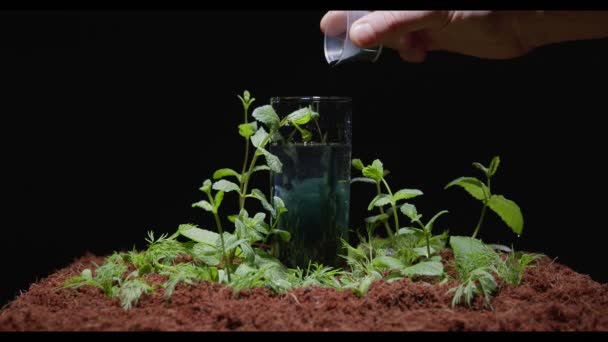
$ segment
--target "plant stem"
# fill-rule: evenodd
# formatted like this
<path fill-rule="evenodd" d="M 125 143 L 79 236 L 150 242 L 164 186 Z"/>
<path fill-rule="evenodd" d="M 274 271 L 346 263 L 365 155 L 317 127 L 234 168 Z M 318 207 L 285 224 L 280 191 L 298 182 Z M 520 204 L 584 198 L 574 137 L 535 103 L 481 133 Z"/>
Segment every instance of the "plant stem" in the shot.
<path fill-rule="evenodd" d="M 245 154 L 244 161 L 242 169 L 241 175 L 246 171 L 246 167 L 248 162 L 249 150 L 249 139 L 246 140 L 245 150 Z"/>
<path fill-rule="evenodd" d="M 417 220 L 423 231 L 426 239 L 427 246 L 427 259 L 430 258 L 431 253 L 430 250 L 430 232 L 427 232 L 427 230 L 425 226 L 423 225 L 421 221 Z"/>
<path fill-rule="evenodd" d="M 317 118 L 314 119 L 321 141 L 322 144 L 324 144 L 326 143 L 325 139 L 322 134 L 319 123 L 318 122 Z"/>
<path fill-rule="evenodd" d="M 369 261 L 371 263 L 373 259 L 373 249 L 372 240 L 370 232 L 370 230 L 368 230 L 368 236 L 370 256 L 368 257 L 370 258 Z"/>
<path fill-rule="evenodd" d="M 393 233 L 388 222 L 389 221 L 384 221 L 384 224 L 388 234 L 391 238 L 393 237 Z M 380 183 L 376 181 L 377 195 L 380 195 L 381 193 Z M 384 208 L 380 207 L 379 208 L 381 214 L 385 214 Z M 398 227 L 397 228 L 398 230 Z"/>
<path fill-rule="evenodd" d="M 487 182 L 488 194 L 483 193 L 485 197 L 486 196 L 479 220 L 475 230 L 472 236 L 472 238 L 476 238 L 477 234 L 480 229 L 486 212 L 489 199 L 491 195 L 490 186 L 490 177 L 487 177 Z"/>
<path fill-rule="evenodd" d="M 258 154 L 256 150 L 250 164 L 249 168 L 246 173 L 243 173 L 242 178 L 242 189 L 239 201 L 239 208 L 241 211 L 244 207 L 248 188 L 248 185 L 252 171 L 256 164 L 258 157 L 262 154 Z M 258 147 L 263 148 L 267 144 L 271 137 L 275 134 L 275 130 L 271 130 L 268 134 L 262 141 Z"/>
<path fill-rule="evenodd" d="M 475 230 L 472 236 L 472 238 L 476 238 L 478 232 L 482 224 L 485 214 L 487 207 L 487 200 L 485 200 L 484 203 L 479 220 Z"/>
<path fill-rule="evenodd" d="M 240 203 L 243 199 L 245 195 L 242 190 L 243 187 L 242 178 L 246 170 L 249 157 L 249 145 L 250 143 L 249 138 L 246 138 L 244 160 L 241 173 L 241 180 L 240 189 L 241 193 L 239 199 Z M 248 122 L 248 106 L 244 106 L 244 123 L 247 124 Z M 242 209 L 242 205 L 241 208 L 239 209 Z"/>
<path fill-rule="evenodd" d="M 396 228 L 397 231 L 399 228 L 399 223 L 396 205 L 394 201 L 392 200 L 393 196 L 393 194 L 388 184 L 384 178 L 383 176 L 381 179 L 385 186 L 391 198 L 391 205 L 393 209 L 393 214 L 395 222 Z"/>
<path fill-rule="evenodd" d="M 226 265 L 226 269 L 228 281 L 230 281 L 230 272 L 229 267 L 231 263 L 230 261 L 226 259 L 225 242 L 224 244 L 223 230 L 219 216 L 217 212 L 217 210 L 213 210 L 213 216 L 214 216 L 218 231 L 220 235 L 220 239 L 222 251 L 222 255 L 223 259 L 229 265 Z M 215 207 L 214 199 L 213 198 L 209 192 L 208 191 L 207 195 L 212 206 Z"/>

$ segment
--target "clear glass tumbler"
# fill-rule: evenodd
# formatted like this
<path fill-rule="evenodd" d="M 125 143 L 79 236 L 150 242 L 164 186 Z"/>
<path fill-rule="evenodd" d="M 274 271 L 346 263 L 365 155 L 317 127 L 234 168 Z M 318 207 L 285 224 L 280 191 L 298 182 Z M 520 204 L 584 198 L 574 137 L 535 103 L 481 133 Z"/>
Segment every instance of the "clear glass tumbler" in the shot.
<path fill-rule="evenodd" d="M 351 27 L 357 20 L 372 12 L 366 11 L 332 11 L 327 14 L 326 22 L 326 26 L 324 38 L 324 52 L 327 62 L 331 65 L 336 65 L 345 62 L 375 62 L 379 57 L 382 51 L 382 46 L 371 48 L 359 48 L 350 40 L 350 31 Z"/>
<path fill-rule="evenodd" d="M 340 97 L 276 97 L 271 99 L 271 104 L 278 114 L 282 118 L 298 109 L 309 107 L 320 115 L 306 124 L 298 127 L 292 126 L 282 127 L 279 133 L 282 138 L 271 144 L 270 151 L 279 157 L 283 165 L 282 173 L 271 173 L 271 194 L 281 198 L 288 210 L 279 220 L 278 227 L 291 233 L 291 240 L 287 242 L 276 242 L 275 247 L 280 259 L 288 266 L 306 268 L 310 262 L 316 262 L 331 266 L 341 266 L 343 260 L 338 257 L 342 249 L 341 239 L 348 240 L 352 126 L 352 102 L 350 98 Z M 303 139 L 302 129 L 310 132 L 313 137 Z"/>

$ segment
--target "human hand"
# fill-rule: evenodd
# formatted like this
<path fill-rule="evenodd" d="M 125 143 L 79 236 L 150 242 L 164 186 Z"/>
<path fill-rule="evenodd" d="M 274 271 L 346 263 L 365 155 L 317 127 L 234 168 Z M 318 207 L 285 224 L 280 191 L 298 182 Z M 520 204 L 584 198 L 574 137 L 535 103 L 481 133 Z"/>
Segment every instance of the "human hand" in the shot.
<path fill-rule="evenodd" d="M 526 53 L 534 48 L 530 41 L 521 36 L 519 19 L 528 14 L 523 12 L 489 11 L 374 11 L 353 23 L 350 32 L 350 38 L 356 46 L 363 48 L 381 45 L 398 51 L 403 60 L 411 62 L 422 62 L 429 51 L 442 50 L 484 58 L 504 59 L 516 57 Z M 342 15 L 341 11 L 329 11 L 321 21 L 321 30 L 325 32 L 331 21 Z"/>

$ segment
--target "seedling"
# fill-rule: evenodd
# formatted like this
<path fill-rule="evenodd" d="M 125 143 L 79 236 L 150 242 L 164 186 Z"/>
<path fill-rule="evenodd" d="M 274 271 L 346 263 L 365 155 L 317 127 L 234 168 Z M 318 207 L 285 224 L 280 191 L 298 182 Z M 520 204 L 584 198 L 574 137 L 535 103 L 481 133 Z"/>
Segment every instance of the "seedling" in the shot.
<path fill-rule="evenodd" d="M 414 205 L 402 201 L 422 195 L 422 191 L 415 189 L 402 189 L 393 193 L 385 177 L 389 174 L 380 160 L 376 159 L 369 165 L 365 166 L 360 159 L 355 159 L 351 162 L 354 168 L 361 171 L 363 177 L 352 178 L 351 182 L 364 182 L 376 185 L 376 195 L 369 204 L 368 211 L 378 207 L 380 214 L 366 218 L 367 228 L 367 237 L 360 236 L 360 243 L 357 249 L 342 241 L 349 255 L 344 256 L 352 271 L 348 276 L 344 278 L 347 282 L 346 286 L 352 288 L 358 296 L 364 294 L 373 280 L 382 278 L 387 271 L 386 279 L 391 282 L 404 277 L 419 276 L 439 276 L 443 274 L 443 267 L 440 256 L 431 257 L 431 250 L 439 250 L 444 244 L 445 236 L 432 237 L 432 228 L 436 219 L 448 211 L 442 211 L 437 214 L 425 225 L 420 221 L 422 215 L 418 214 Z M 422 228 L 400 228 L 398 213 L 398 207 L 403 214 L 410 218 L 411 222 L 418 222 Z M 389 238 L 385 240 L 373 238 L 373 231 L 379 224 L 383 224 Z M 395 230 L 390 227 L 391 215 Z M 425 261 L 418 260 L 422 256 L 426 257 Z M 391 205 L 385 211 L 384 206 Z M 435 244 L 436 248 L 432 248 L 430 244 Z M 383 193 L 383 187 L 388 193 Z"/>
<path fill-rule="evenodd" d="M 393 194 L 389 185 L 385 178 L 390 172 L 384 169 L 382 162 L 378 159 L 374 160 L 370 165 L 365 166 L 360 159 L 353 159 L 352 164 L 355 169 L 360 170 L 363 176 L 351 179 L 351 183 L 358 182 L 370 183 L 375 185 L 377 194 L 369 204 L 368 209 L 370 212 L 375 207 L 379 208 L 380 215 L 369 217 L 365 220 L 369 224 L 374 224 L 379 222 L 383 222 L 389 237 L 393 237 L 394 233 L 388 221 L 389 218 L 383 207 L 390 204 L 392 214 L 396 231 L 400 228 L 397 207 L 397 203 L 400 201 L 413 198 L 423 194 L 419 189 L 401 189 Z M 382 193 L 382 185 L 383 185 L 388 193 Z"/>
<path fill-rule="evenodd" d="M 442 215 L 448 213 L 448 210 L 443 210 L 434 215 L 425 225 L 421 222 L 422 215 L 418 213 L 415 206 L 408 203 L 404 203 L 400 208 L 401 212 L 408 217 L 409 217 L 412 223 L 416 223 L 422 228 L 420 229 L 412 227 L 410 228 L 403 228 L 419 232 L 423 235 L 426 241 L 427 253 L 427 258 L 430 258 L 431 252 L 431 245 L 430 241 L 432 236 L 432 229 L 435 221 Z M 406 231 L 402 231 L 402 233 L 406 233 Z"/>
<path fill-rule="evenodd" d="M 499 157 L 495 155 L 488 168 L 477 162 L 473 163 L 473 166 L 482 171 L 486 177 L 486 183 L 474 177 L 461 177 L 452 181 L 445 186 L 446 189 L 454 185 L 458 185 L 467 191 L 470 195 L 479 200 L 483 203 L 481 214 L 476 227 L 472 235 L 472 239 L 476 237 L 481 227 L 488 207 L 501 217 L 501 218 L 518 236 L 522 233 L 524 221 L 520 208 L 517 204 L 501 195 L 491 193 L 491 180 L 497 171 L 500 161 Z"/>
<path fill-rule="evenodd" d="M 454 307 L 463 300 L 470 307 L 473 298 L 477 295 L 483 295 L 487 307 L 491 308 L 491 296 L 498 287 L 494 274 L 510 285 L 519 285 L 527 267 L 534 261 L 542 257 L 542 254 L 528 254 L 515 251 L 511 248 L 505 261 L 490 245 L 486 245 L 482 241 L 469 237 L 451 236 L 450 242 L 455 258 L 454 267 L 462 284 L 449 290 L 448 293 L 454 293 L 452 304 Z"/>

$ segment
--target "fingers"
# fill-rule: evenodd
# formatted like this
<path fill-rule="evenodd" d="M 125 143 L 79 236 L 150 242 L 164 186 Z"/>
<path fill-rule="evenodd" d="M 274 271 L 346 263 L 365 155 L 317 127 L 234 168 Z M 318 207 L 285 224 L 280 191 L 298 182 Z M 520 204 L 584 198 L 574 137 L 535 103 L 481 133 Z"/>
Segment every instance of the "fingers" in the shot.
<path fill-rule="evenodd" d="M 399 54 L 402 60 L 413 63 L 419 63 L 423 62 L 426 58 L 426 51 L 419 49 L 411 49 L 413 50 L 408 50 L 400 51 Z"/>
<path fill-rule="evenodd" d="M 415 34 L 407 34 L 400 39 L 400 46 L 398 50 L 399 55 L 401 59 L 408 62 L 417 63 L 423 62 L 426 59 L 427 51 L 424 47 L 416 44 Z"/>
<path fill-rule="evenodd" d="M 361 18 L 355 22 L 351 28 L 350 35 L 351 40 L 358 46 L 364 48 L 381 45 L 396 46 L 395 39 L 398 39 L 406 33 L 424 29 L 440 27 L 445 24 L 448 17 L 445 12 L 435 11 L 375 11 Z"/>
<path fill-rule="evenodd" d="M 326 34 L 332 36 L 337 36 L 345 32 L 347 24 L 347 11 L 330 11 L 325 14 L 321 20 L 320 25 L 321 31 Z"/>

